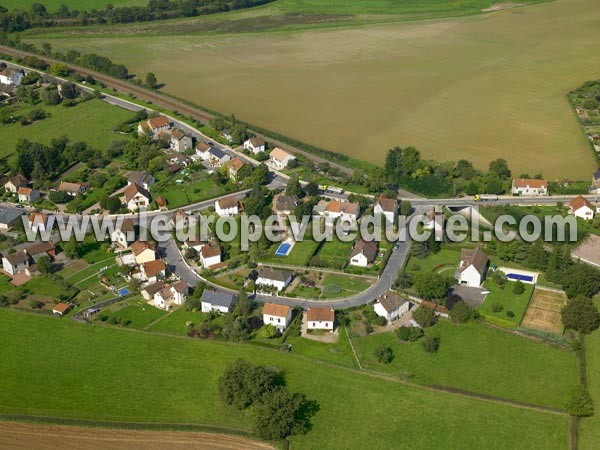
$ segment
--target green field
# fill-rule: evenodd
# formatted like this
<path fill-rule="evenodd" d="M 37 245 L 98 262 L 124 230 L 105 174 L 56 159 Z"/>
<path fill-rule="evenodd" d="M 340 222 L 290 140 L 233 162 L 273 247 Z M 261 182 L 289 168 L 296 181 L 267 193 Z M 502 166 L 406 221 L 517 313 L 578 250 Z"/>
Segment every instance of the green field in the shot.
<path fill-rule="evenodd" d="M 251 346 L 159 336 L 135 331 L 85 325 L 49 317 L 42 317 L 0 309 L 0 331 L 3 344 L 0 348 L 0 375 L 2 382 L 0 401 L 2 412 L 99 419 L 196 423 L 249 428 L 250 416 L 225 406 L 218 400 L 216 392 L 217 380 L 227 363 L 241 356 L 257 363 L 282 367 L 290 390 L 304 392 L 308 398 L 318 402 L 320 409 L 312 419 L 313 427 L 306 435 L 294 437 L 291 441 L 294 448 L 322 448 L 325 442 L 328 449 L 347 448 L 350 436 L 353 442 L 368 442 L 369 448 L 378 449 L 389 448 L 391 441 L 397 448 L 529 448 L 564 449 L 568 439 L 568 421 L 566 416 L 555 415 L 425 390 L 370 376 L 364 373 L 325 364 L 316 364 L 307 359 Z"/>
<path fill-rule="evenodd" d="M 29 9 L 33 3 L 40 3 L 44 5 L 48 11 L 56 11 L 62 4 L 67 5 L 70 10 L 79 10 L 81 11 L 95 9 L 100 9 L 109 4 L 110 4 L 116 7 L 123 6 L 133 6 L 146 5 L 149 0 L 39 0 L 0 0 L 0 4 L 9 10 L 16 9 L 30 10 Z"/>
<path fill-rule="evenodd" d="M 271 33 L 230 34 L 206 34 L 194 27 L 205 19 L 170 23 L 159 30 L 133 27 L 70 32 L 57 39 L 31 34 L 31 41 L 39 45 L 47 39 L 57 49 L 74 48 L 109 55 L 142 76 L 149 71 L 155 72 L 169 93 L 299 139 L 364 160 L 382 163 L 388 148 L 394 145 L 416 145 L 426 157 L 448 160 L 467 159 L 486 169 L 490 160 L 504 156 L 515 173 L 541 173 L 550 178 L 587 179 L 596 162 L 564 93 L 598 75 L 597 67 L 589 63 L 590 56 L 600 52 L 600 29 L 594 25 L 600 18 L 596 0 L 558 1 L 489 14 L 450 19 Z M 256 103 L 266 97 L 275 102 L 284 100 L 288 108 L 255 108 Z M 295 4 L 294 8 L 313 9 L 317 0 Z M 358 2 L 349 3 L 354 11 Z"/>
<path fill-rule="evenodd" d="M 564 407 L 571 386 L 577 379 L 577 366 L 575 356 L 564 349 L 533 341 L 479 324 L 454 325 L 443 320 L 427 332 L 438 334 L 442 340 L 437 354 L 424 353 L 420 342 L 404 343 L 391 333 L 372 335 L 365 337 L 353 338 L 354 345 L 364 366 L 407 378 L 419 383 L 459 388 L 490 395 L 560 408 Z M 390 365 L 378 364 L 373 355 L 374 348 L 383 344 L 391 346 L 394 352 L 394 358 Z"/>
<path fill-rule="evenodd" d="M 93 99 L 73 107 L 35 105 L 35 107 L 24 107 L 19 105 L 16 115 L 21 115 L 32 109 L 43 108 L 49 117 L 26 126 L 16 123 L 0 126 L 0 140 L 2 144 L 0 151 L 0 157 L 6 157 L 14 154 L 15 148 L 19 139 L 24 139 L 49 145 L 52 139 L 67 135 L 71 142 L 84 141 L 96 149 L 103 150 L 113 141 L 127 138 L 113 131 L 115 126 L 132 117 L 132 113 L 124 109 L 110 105 L 100 100 Z"/>
<path fill-rule="evenodd" d="M 485 288 L 489 290 L 490 294 L 486 298 L 484 302 L 478 310 L 483 315 L 509 322 L 516 326 L 520 324 L 525 313 L 530 298 L 534 288 L 533 285 L 525 284 L 525 292 L 521 294 L 517 295 L 513 293 L 513 288 L 516 282 L 507 282 L 503 290 L 493 283 L 489 281 L 485 283 Z M 497 302 L 503 306 L 502 312 L 492 312 L 492 305 Z M 515 314 L 512 318 L 507 316 L 507 311 L 511 311 Z"/>
<path fill-rule="evenodd" d="M 598 411 L 600 407 L 600 331 L 596 330 L 586 338 L 586 354 L 587 378 L 588 388 L 594 402 L 595 412 L 594 416 L 587 418 L 583 418 L 580 423 L 579 436 L 580 437 L 579 448 L 583 450 L 591 450 L 595 449 L 600 441 L 600 415 Z M 595 304 L 600 307 L 600 297 L 597 297 Z"/>

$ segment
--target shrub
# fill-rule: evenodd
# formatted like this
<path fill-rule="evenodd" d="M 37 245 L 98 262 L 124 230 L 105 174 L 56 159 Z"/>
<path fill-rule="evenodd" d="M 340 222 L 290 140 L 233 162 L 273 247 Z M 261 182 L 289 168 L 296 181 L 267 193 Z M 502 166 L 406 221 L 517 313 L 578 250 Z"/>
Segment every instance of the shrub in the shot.
<path fill-rule="evenodd" d="M 424 338 L 421 345 L 422 345 L 423 350 L 429 353 L 434 353 L 438 351 L 439 345 L 440 340 L 439 337 L 429 335 Z"/>
<path fill-rule="evenodd" d="M 277 336 L 278 331 L 276 327 L 270 324 L 265 324 L 261 330 L 261 335 L 266 338 L 271 339 Z"/>
<path fill-rule="evenodd" d="M 521 281 L 517 281 L 514 285 L 513 290 L 513 292 L 515 295 L 519 295 L 524 293 L 525 291 L 525 286 Z"/>
<path fill-rule="evenodd" d="M 498 302 L 494 302 L 491 308 L 492 312 L 497 313 L 501 312 L 503 310 L 503 306 L 502 304 Z"/>
<path fill-rule="evenodd" d="M 393 357 L 393 352 L 391 348 L 392 347 L 382 345 L 382 346 L 377 347 L 374 351 L 374 355 L 378 362 L 385 364 L 389 364 L 392 361 Z"/>
<path fill-rule="evenodd" d="M 456 323 L 464 323 L 476 317 L 477 313 L 470 305 L 463 301 L 457 301 L 453 306 L 450 312 L 450 316 L 452 321 Z"/>
<path fill-rule="evenodd" d="M 406 327 L 402 326 L 396 330 L 396 334 L 400 340 L 404 341 L 408 341 L 411 334 L 411 328 L 413 327 Z"/>
<path fill-rule="evenodd" d="M 424 336 L 424 332 L 422 328 L 416 327 L 411 327 L 410 330 L 409 341 L 414 342 L 418 340 L 422 337 Z"/>
<path fill-rule="evenodd" d="M 420 305 L 413 313 L 413 318 L 421 327 L 425 328 L 434 325 L 436 321 L 436 317 L 434 311 L 430 308 L 426 306 Z"/>
<path fill-rule="evenodd" d="M 375 319 L 375 324 L 379 326 L 383 326 L 387 325 L 387 320 L 385 317 L 379 316 Z"/>
<path fill-rule="evenodd" d="M 507 317 L 512 318 L 514 318 L 515 317 L 515 313 L 512 311 L 508 310 L 506 313 Z"/>
<path fill-rule="evenodd" d="M 566 406 L 567 411 L 570 415 L 580 417 L 588 417 L 593 415 L 594 409 L 593 402 L 587 390 L 581 385 L 577 385 L 572 389 L 569 400 Z"/>

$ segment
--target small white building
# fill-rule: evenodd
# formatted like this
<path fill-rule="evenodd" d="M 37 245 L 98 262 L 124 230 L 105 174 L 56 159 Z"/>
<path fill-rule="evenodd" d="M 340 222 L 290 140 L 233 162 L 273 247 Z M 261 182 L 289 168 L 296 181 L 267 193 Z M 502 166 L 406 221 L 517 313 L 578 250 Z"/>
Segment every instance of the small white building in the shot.
<path fill-rule="evenodd" d="M 169 119 L 165 116 L 160 116 L 156 117 L 143 121 L 138 124 L 138 130 L 137 130 L 139 134 L 148 134 L 155 138 L 157 137 L 159 133 L 164 132 L 170 130 L 171 126 Z"/>
<path fill-rule="evenodd" d="M 595 210 L 591 202 L 586 199 L 582 196 L 578 196 L 573 199 L 569 204 L 569 213 L 584 220 L 591 220 L 594 218 Z"/>
<path fill-rule="evenodd" d="M 211 167 L 220 167 L 224 164 L 231 160 L 231 156 L 224 151 L 212 145 L 210 145 L 204 142 L 200 142 L 196 147 L 196 154 L 200 156 L 203 161 L 208 162 Z"/>
<path fill-rule="evenodd" d="M 224 217 L 232 217 L 239 214 L 239 202 L 235 196 L 231 196 L 229 197 L 221 198 L 215 201 L 215 211 L 219 216 Z"/>
<path fill-rule="evenodd" d="M 245 150 L 247 150 L 254 154 L 257 154 L 265 151 L 266 147 L 265 141 L 261 137 L 255 136 L 245 141 L 243 145 Z"/>
<path fill-rule="evenodd" d="M 166 266 L 164 262 L 160 260 L 155 260 L 144 263 L 140 265 L 140 270 L 144 280 L 150 283 L 156 283 L 160 279 L 164 279 L 166 275 Z"/>
<path fill-rule="evenodd" d="M 9 274 L 9 275 L 14 276 L 30 267 L 30 260 L 29 256 L 25 250 L 19 250 L 13 253 L 9 253 L 3 256 L 2 261 L 3 270 Z"/>
<path fill-rule="evenodd" d="M 377 215 L 383 215 L 388 223 L 395 223 L 396 214 L 398 209 L 398 204 L 396 199 L 392 199 L 388 198 L 381 194 L 375 203 L 374 212 Z"/>
<path fill-rule="evenodd" d="M 408 312 L 410 307 L 410 303 L 399 295 L 392 291 L 387 291 L 387 292 L 378 297 L 373 309 L 377 315 L 386 318 L 387 322 L 392 322 Z"/>
<path fill-rule="evenodd" d="M 485 278 L 489 261 L 488 258 L 482 250 L 478 247 L 474 249 L 462 249 L 459 264 L 456 272 L 455 277 L 459 283 L 465 285 L 473 287 L 480 287 Z"/>
<path fill-rule="evenodd" d="M 292 280 L 293 276 L 293 273 L 287 270 L 275 269 L 267 267 L 261 267 L 258 271 L 258 276 L 255 284 L 259 286 L 268 286 L 275 287 L 279 291 L 284 290 L 289 284 Z"/>
<path fill-rule="evenodd" d="M 151 185 L 152 186 L 155 182 L 155 178 L 144 171 L 143 172 L 137 171 L 133 171 L 128 174 L 127 182 L 128 186 L 133 185 L 131 184 L 136 184 L 149 191 Z"/>
<path fill-rule="evenodd" d="M 270 152 L 270 161 L 273 166 L 277 169 L 281 170 L 286 168 L 291 161 L 296 159 L 296 157 L 289 153 L 277 147 Z"/>
<path fill-rule="evenodd" d="M 224 313 L 228 313 L 232 311 L 236 299 L 234 295 L 229 293 L 213 291 L 206 289 L 202 292 L 201 301 L 201 312 L 207 313 L 214 311 Z"/>
<path fill-rule="evenodd" d="M 48 215 L 44 213 L 31 213 L 28 218 L 28 223 L 30 228 L 33 233 L 37 233 L 38 232 L 43 233 L 49 230 L 49 222 Z"/>
<path fill-rule="evenodd" d="M 128 248 L 130 244 L 135 241 L 135 229 L 134 224 L 132 220 L 127 218 L 123 220 L 121 224 L 116 226 L 114 231 L 111 234 L 111 241 L 119 247 L 123 249 Z"/>
<path fill-rule="evenodd" d="M 40 198 L 40 194 L 38 190 L 26 187 L 20 187 L 17 192 L 18 196 L 19 203 L 32 203 L 36 201 Z"/>
<path fill-rule="evenodd" d="M 360 207 L 359 203 L 355 202 L 340 201 L 336 200 L 328 201 L 325 211 L 323 213 L 324 216 L 329 218 L 333 220 L 339 219 L 345 222 L 353 223 L 358 219 L 360 212 Z"/>
<path fill-rule="evenodd" d="M 86 186 L 82 184 L 77 183 L 66 182 L 62 181 L 56 190 L 60 192 L 63 191 L 70 195 L 71 197 L 75 197 L 85 192 Z"/>
<path fill-rule="evenodd" d="M 219 244 L 207 244 L 203 245 L 199 253 L 199 259 L 201 264 L 203 268 L 208 269 L 213 268 L 221 263 L 221 250 Z"/>
<path fill-rule="evenodd" d="M 184 304 L 189 291 L 189 287 L 185 281 L 179 281 L 170 285 L 166 285 L 160 290 L 154 294 L 153 298 L 155 306 L 162 309 L 169 310 L 175 305 L 179 306 Z"/>
<path fill-rule="evenodd" d="M 17 193 L 19 188 L 23 187 L 27 187 L 29 182 L 26 178 L 21 175 L 15 175 L 7 181 L 4 185 L 4 189 L 8 192 Z"/>
<path fill-rule="evenodd" d="M 512 187 L 511 191 L 513 195 L 528 196 L 545 196 L 549 195 L 548 184 L 547 180 L 533 179 L 520 178 L 518 179 L 513 179 L 512 183 Z"/>
<path fill-rule="evenodd" d="M 129 185 L 124 191 L 123 202 L 129 210 L 134 212 L 140 210 L 138 209 L 146 208 L 150 205 L 151 201 L 151 197 L 149 192 L 145 189 L 139 185 L 134 183 Z"/>
<path fill-rule="evenodd" d="M 361 267 L 367 267 L 374 262 L 377 256 L 378 252 L 378 243 L 375 241 L 365 241 L 361 239 L 355 244 L 353 249 L 350 254 L 350 265 Z"/>
<path fill-rule="evenodd" d="M 263 316 L 263 320 L 264 324 L 272 325 L 282 332 L 288 327 L 291 322 L 293 310 L 289 306 L 271 303 L 265 303 L 262 310 Z"/>
<path fill-rule="evenodd" d="M 332 332 L 334 328 L 335 313 L 333 308 L 319 307 L 308 307 L 306 317 L 308 330 L 326 330 Z"/>
<path fill-rule="evenodd" d="M 131 249 L 135 259 L 135 263 L 139 265 L 152 261 L 156 260 L 156 246 L 154 243 L 146 241 L 136 241 L 131 245 Z"/>
<path fill-rule="evenodd" d="M 6 85 L 10 85 L 19 86 L 21 81 L 25 74 L 23 70 L 18 68 L 8 67 L 7 65 L 0 73 L 0 84 Z"/>
<path fill-rule="evenodd" d="M 171 136 L 170 142 L 169 144 L 171 149 L 177 152 L 182 152 L 188 150 L 192 148 L 192 138 L 184 133 L 182 130 L 176 129 L 172 131 Z"/>

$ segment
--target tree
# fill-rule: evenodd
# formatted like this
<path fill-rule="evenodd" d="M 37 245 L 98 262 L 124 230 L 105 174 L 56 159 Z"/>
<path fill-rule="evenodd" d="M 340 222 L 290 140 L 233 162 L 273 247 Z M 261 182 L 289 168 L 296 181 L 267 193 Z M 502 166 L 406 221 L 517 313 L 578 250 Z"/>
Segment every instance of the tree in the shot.
<path fill-rule="evenodd" d="M 66 241 L 61 244 L 62 249 L 66 256 L 72 259 L 79 258 L 83 255 L 84 247 L 82 242 L 78 242 L 74 236 L 68 241 Z"/>
<path fill-rule="evenodd" d="M 146 76 L 145 82 L 146 86 L 152 89 L 155 89 L 158 83 L 155 74 L 152 72 L 148 72 Z"/>
<path fill-rule="evenodd" d="M 513 287 L 513 293 L 516 295 L 520 295 L 524 293 L 525 291 L 525 286 L 520 280 L 516 282 Z"/>
<path fill-rule="evenodd" d="M 448 280 L 438 273 L 430 272 L 425 273 L 418 273 L 415 277 L 414 287 L 419 295 L 420 296 L 426 299 L 440 299 L 446 296 L 449 285 Z"/>
<path fill-rule="evenodd" d="M 500 158 L 489 163 L 489 171 L 496 175 L 502 179 L 507 179 L 511 177 L 511 172 L 505 159 Z"/>
<path fill-rule="evenodd" d="M 567 305 L 561 311 L 563 325 L 568 328 L 571 328 L 584 334 L 588 334 L 597 329 L 600 325 L 600 314 L 598 310 L 591 299 L 583 296 L 580 296 L 568 301 Z"/>
<path fill-rule="evenodd" d="M 463 301 L 457 301 L 453 306 L 450 312 L 450 317 L 453 322 L 458 323 L 464 323 L 469 321 L 477 317 L 477 312 L 469 305 Z"/>
<path fill-rule="evenodd" d="M 276 387 L 277 381 L 277 373 L 273 370 L 263 366 L 255 366 L 242 359 L 238 359 L 229 365 L 219 379 L 218 384 L 219 395 L 222 401 L 239 409 L 245 409 L 260 399 L 263 394 Z"/>
<path fill-rule="evenodd" d="M 385 364 L 389 364 L 393 359 L 393 352 L 390 346 L 381 345 L 374 350 L 374 355 L 378 362 Z"/>
<path fill-rule="evenodd" d="M 311 181 L 304 188 L 305 193 L 310 196 L 315 196 L 319 194 L 319 187 L 316 183 Z"/>
<path fill-rule="evenodd" d="M 42 255 L 37 261 L 37 268 L 41 274 L 47 274 L 51 272 L 52 267 L 52 263 L 50 259 L 47 255 Z"/>
<path fill-rule="evenodd" d="M 421 344 L 424 351 L 428 352 L 429 353 L 434 353 L 438 350 L 440 342 L 440 338 L 436 336 L 428 335 L 423 339 Z"/>
<path fill-rule="evenodd" d="M 413 285 L 414 281 L 413 277 L 410 273 L 405 270 L 401 270 L 395 283 L 397 288 L 401 289 L 405 289 L 409 288 Z"/>
<path fill-rule="evenodd" d="M 58 76 L 65 77 L 69 75 L 69 69 L 67 65 L 63 63 L 57 62 L 52 64 L 51 64 L 49 69 L 51 73 L 52 73 Z"/>
<path fill-rule="evenodd" d="M 297 174 L 293 174 L 289 179 L 287 184 L 286 191 L 286 195 L 301 198 L 304 194 Z"/>
<path fill-rule="evenodd" d="M 111 213 L 115 213 L 117 211 L 122 207 L 121 202 L 118 197 L 114 196 L 110 197 L 106 195 L 100 199 L 99 204 L 102 209 L 107 210 Z"/>
<path fill-rule="evenodd" d="M 256 407 L 254 411 L 254 431 L 260 438 L 268 440 L 282 440 L 292 435 L 308 431 L 310 424 L 310 417 L 315 413 L 318 408 L 315 402 L 311 402 L 307 401 L 304 395 L 299 393 L 292 394 L 287 388 L 279 386 L 265 393 Z"/>
<path fill-rule="evenodd" d="M 583 385 L 576 385 L 572 390 L 570 394 L 570 398 L 566 406 L 566 410 L 571 416 L 582 417 L 588 417 L 593 415 L 594 409 L 593 400 Z"/>
<path fill-rule="evenodd" d="M 406 216 L 410 215 L 412 211 L 412 205 L 410 201 L 406 200 L 402 200 L 400 204 L 400 214 Z"/>
<path fill-rule="evenodd" d="M 594 267 L 581 263 L 570 265 L 571 266 L 558 272 L 560 282 L 568 297 L 573 298 L 579 296 L 583 296 L 591 298 L 600 292 L 600 271 Z M 561 264 L 564 268 L 565 264 L 570 264 L 570 261 L 566 261 Z M 566 259 L 567 256 L 562 257 Z"/>
<path fill-rule="evenodd" d="M 247 293 L 242 286 L 239 291 L 236 303 L 233 311 L 234 315 L 243 317 L 245 318 L 249 316 L 252 310 L 252 301 L 249 299 Z"/>
<path fill-rule="evenodd" d="M 431 326 L 435 324 L 436 320 L 436 316 L 433 310 L 427 306 L 421 305 L 413 312 L 413 318 L 421 327 L 426 328 Z"/>

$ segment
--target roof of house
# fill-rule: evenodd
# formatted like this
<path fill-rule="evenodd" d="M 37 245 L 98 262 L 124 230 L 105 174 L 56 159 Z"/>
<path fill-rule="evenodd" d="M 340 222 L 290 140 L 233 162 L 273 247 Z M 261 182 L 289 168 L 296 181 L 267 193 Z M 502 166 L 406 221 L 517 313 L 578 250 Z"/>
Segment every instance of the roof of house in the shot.
<path fill-rule="evenodd" d="M 12 67 L 7 66 L 4 69 L 0 71 L 0 75 L 6 76 L 12 78 L 15 74 L 19 73 L 24 74 L 24 73 L 23 69 L 19 69 Z"/>
<path fill-rule="evenodd" d="M 127 181 L 132 184 L 143 184 L 149 176 L 147 172 L 135 171 L 131 171 L 127 177 Z"/>
<path fill-rule="evenodd" d="M 186 292 L 189 288 L 189 286 L 187 282 L 183 280 L 181 280 L 172 284 L 170 287 L 177 292 L 181 293 Z"/>
<path fill-rule="evenodd" d="M 11 265 L 18 265 L 27 261 L 29 261 L 29 257 L 27 253 L 24 251 L 16 251 L 18 252 L 11 253 L 4 255 L 4 259 L 5 257 Z"/>
<path fill-rule="evenodd" d="M 153 277 L 165 271 L 166 267 L 165 263 L 161 260 L 154 260 L 145 263 L 142 265 L 144 269 L 144 273 L 149 277 Z"/>
<path fill-rule="evenodd" d="M 483 251 L 478 247 L 474 249 L 462 249 L 460 259 L 460 267 L 461 271 L 463 271 L 472 265 L 473 265 L 479 274 L 483 275 L 489 260 Z"/>
<path fill-rule="evenodd" d="M 148 119 L 146 123 L 147 123 L 150 128 L 153 129 L 169 126 L 170 123 L 168 118 L 165 116 L 160 115 L 156 117 Z"/>
<path fill-rule="evenodd" d="M 206 289 L 202 292 L 201 301 L 213 305 L 215 305 L 230 308 L 235 301 L 235 296 L 232 294 L 223 292 L 219 292 Z"/>
<path fill-rule="evenodd" d="M 200 253 L 203 258 L 210 258 L 216 256 L 221 255 L 221 250 L 219 245 L 215 245 L 209 244 L 211 245 L 204 245 L 202 248 Z"/>
<path fill-rule="evenodd" d="M 600 169 L 596 171 L 593 175 L 594 180 L 600 180 Z"/>
<path fill-rule="evenodd" d="M 124 233 L 130 232 L 135 230 L 133 229 L 135 229 L 133 221 L 129 218 L 125 218 L 122 222 L 119 228 L 118 226 L 117 229 Z"/>
<path fill-rule="evenodd" d="M 157 282 L 146 286 L 142 289 L 146 292 L 151 296 L 152 296 L 163 289 L 165 285 L 165 283 L 161 281 Z"/>
<path fill-rule="evenodd" d="M 335 317 L 335 313 L 333 308 L 319 307 L 308 307 L 307 312 L 307 321 L 333 321 Z"/>
<path fill-rule="evenodd" d="M 24 186 L 28 184 L 28 180 L 23 176 L 19 174 L 16 175 L 10 178 L 9 182 L 13 184 L 14 186 L 18 187 L 20 186 Z"/>
<path fill-rule="evenodd" d="M 218 206 L 222 209 L 226 209 L 233 208 L 238 206 L 238 201 L 235 196 L 229 196 L 231 197 L 222 198 L 217 200 Z"/>
<path fill-rule="evenodd" d="M 292 276 L 292 272 L 284 270 L 267 267 L 261 267 L 258 271 L 258 276 L 262 278 L 277 281 L 284 282 L 288 280 Z"/>
<path fill-rule="evenodd" d="M 270 157 L 279 161 L 282 162 L 286 159 L 291 157 L 294 158 L 294 156 L 278 147 L 275 147 L 270 153 Z"/>
<path fill-rule="evenodd" d="M 395 199 L 391 199 L 384 196 L 384 194 L 381 194 L 377 200 L 376 205 L 380 205 L 380 206 L 384 211 L 389 212 L 396 212 L 398 206 L 397 204 L 397 200 Z"/>
<path fill-rule="evenodd" d="M 21 195 L 26 195 L 28 196 L 32 194 L 33 190 L 33 189 L 25 187 L 19 187 L 17 191 L 18 194 Z"/>
<path fill-rule="evenodd" d="M 166 207 L 167 203 L 167 201 L 164 197 L 160 196 L 157 196 L 155 199 L 156 202 L 159 207 Z"/>
<path fill-rule="evenodd" d="M 48 215 L 44 213 L 39 213 L 35 212 L 37 213 L 31 213 L 29 216 L 29 222 L 32 223 L 46 223 L 48 218 Z"/>
<path fill-rule="evenodd" d="M 62 314 L 66 313 L 71 307 L 71 305 L 67 303 L 61 302 L 60 302 L 53 307 L 53 312 L 56 312 Z"/>
<path fill-rule="evenodd" d="M 268 315 L 280 317 L 287 317 L 291 309 L 289 306 L 272 303 L 265 303 L 263 307 L 262 313 Z"/>
<path fill-rule="evenodd" d="M 327 211 L 330 212 L 346 214 L 358 216 L 360 211 L 360 207 L 359 203 L 347 202 L 341 202 L 337 200 L 331 200 L 327 205 Z"/>
<path fill-rule="evenodd" d="M 196 145 L 196 149 L 202 152 L 204 152 L 210 149 L 211 147 L 211 145 L 203 141 L 201 141 Z"/>
<path fill-rule="evenodd" d="M 227 164 L 230 170 L 234 171 L 236 174 L 245 164 L 242 160 L 236 157 L 233 157 Z"/>
<path fill-rule="evenodd" d="M 265 145 L 265 140 L 257 136 L 255 136 L 248 139 L 248 140 L 253 147 L 260 147 Z"/>
<path fill-rule="evenodd" d="M 528 187 L 530 188 L 537 189 L 546 188 L 548 184 L 546 180 L 534 179 L 520 178 L 513 180 L 513 186 L 516 188 L 524 188 Z"/>
<path fill-rule="evenodd" d="M 187 162 L 189 162 L 189 158 L 187 156 L 180 153 L 176 153 L 176 154 L 170 156 L 169 160 L 171 161 L 175 161 L 176 163 L 183 164 Z"/>
<path fill-rule="evenodd" d="M 158 292 L 160 292 L 160 296 L 165 300 L 167 300 L 173 298 L 173 293 L 170 287 L 171 286 L 166 285 Z"/>
<path fill-rule="evenodd" d="M 378 297 L 377 300 L 383 307 L 386 311 L 386 312 L 390 313 L 396 310 L 405 303 L 408 301 L 396 293 L 392 291 L 388 291 Z"/>
<path fill-rule="evenodd" d="M 23 213 L 21 210 L 14 208 L 4 208 L 0 210 L 0 224 L 9 225 L 16 221 Z"/>
<path fill-rule="evenodd" d="M 139 194 L 143 196 L 147 199 L 150 199 L 151 197 L 148 191 L 136 183 L 133 183 L 125 188 L 124 193 L 125 201 L 128 202 L 132 199 Z"/>
<path fill-rule="evenodd" d="M 135 256 L 139 255 L 140 254 L 145 250 L 149 249 L 150 250 L 155 251 L 156 247 L 156 246 L 153 242 L 143 241 L 135 241 L 130 247 Z"/>
<path fill-rule="evenodd" d="M 79 193 L 83 186 L 81 184 L 77 183 L 65 182 L 64 181 L 59 184 L 57 191 L 64 191 L 74 193 Z"/>
<path fill-rule="evenodd" d="M 178 129 L 174 129 L 171 134 L 171 136 L 177 140 L 180 140 L 187 136 L 182 130 Z"/>
<path fill-rule="evenodd" d="M 376 241 L 367 241 L 360 239 L 356 244 L 353 249 L 349 257 L 352 258 L 359 254 L 363 254 L 366 258 L 368 262 L 372 262 L 376 257 L 378 253 L 378 245 Z"/>
<path fill-rule="evenodd" d="M 228 155 L 224 152 L 224 151 L 219 148 L 212 146 L 208 149 L 208 150 L 211 155 L 219 160 Z"/>
<path fill-rule="evenodd" d="M 293 211 L 298 204 L 298 199 L 294 197 L 279 193 L 274 196 L 273 201 L 273 211 Z"/>
<path fill-rule="evenodd" d="M 26 252 L 32 257 L 43 253 L 47 253 L 51 252 L 55 250 L 55 245 L 51 242 L 39 242 L 25 247 Z"/>
<path fill-rule="evenodd" d="M 593 209 L 593 205 L 586 199 L 582 196 L 580 195 L 571 200 L 569 204 L 570 208 L 574 211 L 576 211 L 580 209 L 585 206 L 591 209 Z"/>

